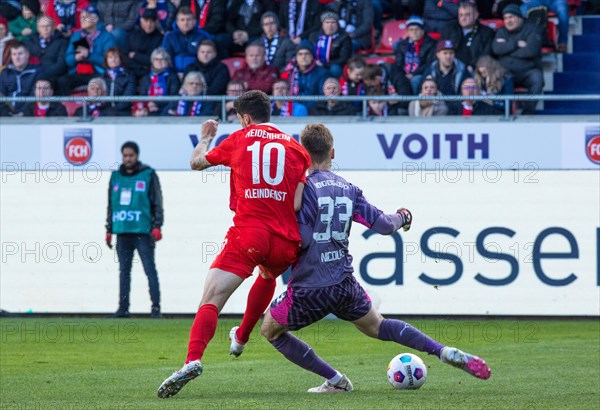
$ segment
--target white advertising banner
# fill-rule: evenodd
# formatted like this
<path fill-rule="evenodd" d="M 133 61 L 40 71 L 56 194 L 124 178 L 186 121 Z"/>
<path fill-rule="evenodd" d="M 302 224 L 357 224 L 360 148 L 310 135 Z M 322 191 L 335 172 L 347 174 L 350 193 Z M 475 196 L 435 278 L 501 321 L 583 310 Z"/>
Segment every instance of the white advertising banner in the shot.
<path fill-rule="evenodd" d="M 600 169 L 600 134 L 597 123 L 575 122 L 571 123 L 517 122 L 469 122 L 462 123 L 418 123 L 412 122 L 394 123 L 327 123 L 336 139 L 336 168 L 342 170 L 402 170 L 410 172 L 421 170 L 477 169 L 511 169 L 532 170 L 555 169 Z M 2 170 L 9 172 L 17 170 L 38 170 L 82 168 L 107 170 L 114 169 L 120 161 L 120 147 L 125 141 L 132 140 L 140 144 L 143 160 L 159 170 L 188 170 L 190 153 L 199 135 L 200 125 L 189 123 L 125 123 L 116 125 L 96 123 L 44 125 L 0 124 L 0 133 Z M 214 144 L 218 144 L 232 132 L 240 128 L 238 124 L 221 124 Z M 280 129 L 297 137 L 305 124 L 284 124 Z"/>
<path fill-rule="evenodd" d="M 411 231 L 381 236 L 355 223 L 350 238 L 350 251 L 354 257 L 355 274 L 383 314 L 539 315 L 577 315 L 600 316 L 600 173 L 595 171 L 557 171 L 448 170 L 436 172 L 345 171 L 340 174 L 362 188 L 370 201 L 384 211 L 391 212 L 402 206 L 413 210 L 414 222 Z M 112 312 L 118 307 L 118 262 L 115 253 L 103 244 L 109 172 L 60 171 L 55 169 L 36 172 L 2 172 L 1 219 L 1 243 L 0 308 L 12 312 Z M 167 313 L 195 313 L 201 297 L 206 273 L 231 222 L 231 214 L 227 209 L 229 190 L 229 173 L 223 172 L 159 172 L 163 190 L 165 214 L 164 239 L 156 244 L 156 261 L 160 279 L 163 311 Z M 133 274 L 131 312 L 150 312 L 148 285 L 140 262 L 136 259 Z M 227 304 L 224 313 L 243 313 L 251 280 L 247 280 Z M 284 281 L 279 279 L 277 293 L 285 289 Z"/>

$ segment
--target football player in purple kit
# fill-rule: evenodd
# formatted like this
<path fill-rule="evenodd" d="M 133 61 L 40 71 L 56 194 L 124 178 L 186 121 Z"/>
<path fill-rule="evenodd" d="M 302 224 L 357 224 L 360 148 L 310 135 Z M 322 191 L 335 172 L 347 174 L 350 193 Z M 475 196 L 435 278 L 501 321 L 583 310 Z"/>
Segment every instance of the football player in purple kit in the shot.
<path fill-rule="evenodd" d="M 332 313 L 341 319 L 350 321 L 362 332 L 368 336 L 386 341 L 392 341 L 422 352 L 435 355 L 443 362 L 464 370 L 479 379 L 489 379 L 491 372 L 485 361 L 475 356 L 437 342 L 409 324 L 399 320 L 386 319 L 372 306 L 370 298 L 353 275 L 352 258 L 348 251 L 348 237 L 353 220 L 381 234 L 389 235 L 401 228 L 405 231 L 409 230 L 412 222 L 412 214 L 407 209 L 401 208 L 394 214 L 385 214 L 367 201 L 360 189 L 330 171 L 334 155 L 333 138 L 328 128 L 321 124 L 308 124 L 301 134 L 301 142 L 311 156 L 312 162 L 304 191 L 302 208 L 298 215 L 303 250 L 299 259 L 293 266 L 287 290 L 273 302 L 263 321 L 261 332 L 277 350 L 293 363 L 326 379 L 323 385 L 307 390 L 314 393 L 331 392 L 348 392 L 354 390 L 351 381 L 319 357 L 309 345 L 292 335 L 288 330 L 298 330 L 314 323 Z M 238 345 L 238 356 L 245 346 Z"/>

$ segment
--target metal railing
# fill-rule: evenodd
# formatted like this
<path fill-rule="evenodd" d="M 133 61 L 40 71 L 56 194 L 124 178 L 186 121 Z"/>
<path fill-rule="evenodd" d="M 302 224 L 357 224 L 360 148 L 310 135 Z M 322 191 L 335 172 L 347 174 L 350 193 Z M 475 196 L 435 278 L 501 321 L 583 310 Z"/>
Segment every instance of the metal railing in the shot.
<path fill-rule="evenodd" d="M 507 120 L 511 119 L 511 101 L 597 101 L 600 108 L 600 94 L 576 95 L 535 95 L 517 94 L 515 95 L 487 96 L 472 96 L 466 97 L 458 95 L 448 96 L 338 96 L 334 97 L 321 95 L 317 96 L 300 96 L 270 97 L 272 101 L 322 102 L 331 100 L 343 102 L 361 102 L 362 106 L 361 117 L 365 120 L 368 116 L 368 107 L 367 102 L 372 100 L 397 102 L 424 101 L 446 101 L 450 102 L 475 101 L 504 101 L 504 112 L 502 119 Z M 88 113 L 88 104 L 98 102 L 162 102 L 185 101 L 221 102 L 221 120 L 227 121 L 225 102 L 236 100 L 236 96 L 221 95 L 223 96 L 133 96 L 103 97 L 74 96 L 60 97 L 56 96 L 43 98 L 29 97 L 0 97 L 0 103 L 25 102 L 71 102 L 82 103 L 82 121 L 88 121 L 92 119 Z"/>

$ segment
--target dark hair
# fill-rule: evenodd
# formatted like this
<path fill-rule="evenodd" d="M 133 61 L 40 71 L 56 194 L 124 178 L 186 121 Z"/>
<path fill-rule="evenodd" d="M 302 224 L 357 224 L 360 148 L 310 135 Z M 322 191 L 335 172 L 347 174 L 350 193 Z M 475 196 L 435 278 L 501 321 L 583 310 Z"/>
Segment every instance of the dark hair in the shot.
<path fill-rule="evenodd" d="M 459 3 L 459 8 L 467 8 L 475 12 L 478 12 L 478 8 L 475 2 L 469 1 L 464 1 L 464 0 Z"/>
<path fill-rule="evenodd" d="M 208 46 L 212 47 L 215 52 L 218 52 L 217 45 L 214 41 L 210 40 L 203 40 L 200 44 L 198 48 L 198 49 L 202 46 Z"/>
<path fill-rule="evenodd" d="M 234 107 L 239 114 L 242 115 L 246 114 L 250 116 L 255 123 L 261 123 L 270 121 L 271 107 L 271 103 L 269 97 L 264 92 L 257 90 L 251 90 L 244 93 L 234 101 Z"/>
<path fill-rule="evenodd" d="M 191 15 L 195 20 L 195 16 L 190 7 L 184 6 L 182 6 L 177 10 L 176 17 L 180 15 Z"/>
<path fill-rule="evenodd" d="M 268 11 L 263 14 L 262 15 L 260 21 L 261 27 L 265 18 L 269 17 L 273 18 L 278 28 L 280 27 L 280 22 L 279 18 L 277 14 L 271 11 Z"/>
<path fill-rule="evenodd" d="M 361 56 L 354 56 L 348 60 L 346 64 L 347 64 L 348 69 L 356 69 L 365 68 L 367 64 Z"/>
<path fill-rule="evenodd" d="M 438 91 L 439 91 L 439 85 L 437 80 L 431 76 L 428 76 L 423 79 L 422 80 L 420 85 L 419 86 L 419 92 L 423 91 L 422 90 L 423 85 L 427 82 L 433 82 L 435 85 Z"/>
<path fill-rule="evenodd" d="M 384 68 L 380 65 L 376 64 L 370 64 L 366 65 L 365 71 L 363 75 L 363 79 L 370 80 L 375 80 L 375 78 L 379 76 L 383 76 L 383 72 Z"/>
<path fill-rule="evenodd" d="M 40 76 L 36 78 L 35 84 L 36 84 L 41 81 L 48 82 L 53 90 L 57 89 L 56 88 L 55 85 L 56 85 L 54 81 L 49 77 L 48 77 L 45 75 L 40 75 Z"/>
<path fill-rule="evenodd" d="M 306 126 L 301 133 L 300 136 L 301 143 L 310 155 L 313 163 L 322 163 L 330 159 L 330 154 L 333 147 L 333 137 L 329 129 L 325 125 L 318 123 L 313 123 Z"/>
<path fill-rule="evenodd" d="M 120 49 L 116 47 L 112 47 L 107 49 L 104 55 L 104 60 L 103 65 L 104 63 L 104 68 L 108 69 L 108 55 L 111 54 L 117 54 L 120 60 L 121 67 L 122 65 L 123 67 L 125 63 L 123 55 Z"/>
<path fill-rule="evenodd" d="M 139 148 L 138 144 L 132 141 L 126 141 L 121 147 L 121 153 L 123 153 L 124 149 L 129 148 L 133 150 L 136 154 L 137 155 L 139 155 Z"/>
<path fill-rule="evenodd" d="M 11 50 L 21 48 L 25 48 L 28 53 L 29 51 L 29 50 L 24 42 L 23 42 L 19 40 L 14 40 L 9 43 L 7 48 L 8 48 Z"/>

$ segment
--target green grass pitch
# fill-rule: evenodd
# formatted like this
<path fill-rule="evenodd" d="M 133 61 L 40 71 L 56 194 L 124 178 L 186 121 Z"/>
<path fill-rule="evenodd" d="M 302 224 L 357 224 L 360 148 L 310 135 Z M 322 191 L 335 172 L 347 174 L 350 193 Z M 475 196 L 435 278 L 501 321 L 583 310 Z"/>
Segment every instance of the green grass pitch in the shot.
<path fill-rule="evenodd" d="M 2 318 L 1 323 L 0 363 L 0 408 L 5 409 L 305 409 L 404 409 L 537 408 L 541 409 L 570 408 L 600 409 L 600 321 L 416 320 L 410 322 L 442 342 L 479 355 L 486 359 L 492 369 L 492 378 L 486 381 L 478 380 L 464 372 L 441 363 L 438 359 L 389 342 L 383 342 L 363 336 L 349 324 L 336 320 L 324 320 L 298 333 L 312 346 L 316 352 L 353 380 L 355 392 L 344 394 L 314 395 L 306 393 L 306 389 L 322 384 L 320 378 L 288 362 L 256 332 L 243 355 L 238 360 L 228 355 L 228 332 L 237 320 L 222 320 L 203 360 L 204 374 L 187 385 L 177 396 L 165 400 L 157 398 L 156 390 L 163 380 L 183 364 L 191 319 L 132 319 L 128 320 L 90 319 L 30 319 Z M 391 358 L 401 352 L 416 352 L 428 365 L 428 380 L 419 391 L 393 390 L 386 380 L 386 366 Z"/>

